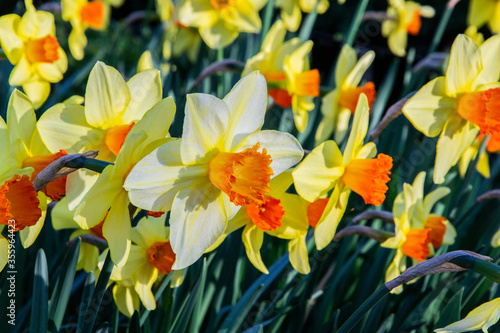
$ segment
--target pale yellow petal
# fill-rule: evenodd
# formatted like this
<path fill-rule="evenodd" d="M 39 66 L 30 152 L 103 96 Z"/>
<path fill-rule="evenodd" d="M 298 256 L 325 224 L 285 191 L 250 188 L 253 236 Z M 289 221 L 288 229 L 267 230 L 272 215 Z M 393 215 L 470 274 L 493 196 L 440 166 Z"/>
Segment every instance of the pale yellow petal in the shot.
<path fill-rule="evenodd" d="M 41 215 L 39 219 L 35 225 L 29 227 L 23 228 L 25 229 L 19 231 L 20 233 L 21 243 L 24 248 L 28 248 L 34 243 L 40 232 L 44 224 L 45 219 L 47 211 L 47 206 L 48 198 L 42 192 L 38 192 L 39 207 L 41 211 Z"/>
<path fill-rule="evenodd" d="M 147 310 L 154 310 L 156 307 L 156 303 L 151 289 L 154 282 L 156 282 L 158 275 L 158 270 L 152 265 L 144 265 L 142 269 L 137 272 L 134 278 L 135 284 L 135 290 L 139 296 L 144 306 Z"/>
<path fill-rule="evenodd" d="M 363 76 L 372 63 L 375 57 L 375 52 L 371 51 L 368 51 L 357 61 L 355 65 L 349 73 L 345 79 L 344 85 L 350 87 L 355 87 L 359 85 Z"/>
<path fill-rule="evenodd" d="M 130 101 L 123 115 L 123 123 L 128 124 L 134 122 L 138 122 L 146 112 L 162 99 L 162 87 L 160 73 L 157 69 L 149 69 L 141 72 L 132 77 L 127 83 L 130 93 Z"/>
<path fill-rule="evenodd" d="M 18 15 L 14 14 L 8 14 L 0 17 L 0 44 L 7 57 L 12 64 L 17 64 L 22 55 L 24 51 L 24 43 L 21 37 L 16 34 L 17 28 L 20 23 L 21 19 Z"/>
<path fill-rule="evenodd" d="M 103 237 L 107 240 L 109 245 L 111 258 L 117 267 L 122 267 L 125 263 L 129 255 L 131 244 L 131 228 L 130 215 L 128 207 L 129 202 L 126 191 L 122 190 L 114 199 L 103 226 Z"/>
<path fill-rule="evenodd" d="M 290 261 L 295 270 L 302 274 L 308 274 L 310 271 L 309 259 L 307 249 L 305 238 L 306 237 L 305 233 L 302 237 L 291 240 L 288 245 L 289 255 Z"/>
<path fill-rule="evenodd" d="M 199 31 L 201 36 L 205 42 L 210 48 L 214 49 L 218 49 L 226 47 L 230 44 L 235 40 L 239 33 L 236 27 L 230 26 L 225 25 L 223 21 L 219 20 L 216 24 L 208 27 L 200 27 Z"/>
<path fill-rule="evenodd" d="M 32 71 L 32 67 L 28 60 L 27 60 L 26 56 L 21 56 L 15 67 L 13 69 L 10 75 L 9 80 L 9 84 L 13 86 L 18 86 L 27 83 L 32 76 L 33 75 Z"/>
<path fill-rule="evenodd" d="M 481 329 L 486 333 L 488 332 L 488 328 L 497 323 L 497 322 L 500 317 L 500 298 L 496 298 L 491 301 L 484 303 L 478 307 L 474 309 L 463 319 L 457 322 L 451 324 L 441 329 L 434 330 L 437 332 L 450 333 L 457 332 L 464 332 L 473 331 Z"/>
<path fill-rule="evenodd" d="M 352 128 L 344 151 L 343 158 L 343 164 L 347 165 L 355 155 L 356 156 L 363 145 L 366 134 L 367 134 L 369 118 L 369 109 L 368 100 L 365 94 L 360 94 L 358 102 L 356 108 L 354 116 Z"/>
<path fill-rule="evenodd" d="M 87 38 L 86 38 L 84 29 L 79 27 L 74 27 L 71 32 L 68 38 L 68 42 L 71 54 L 77 60 L 82 60 L 84 56 L 84 50 L 87 44 Z"/>
<path fill-rule="evenodd" d="M 132 287 L 126 287 L 121 284 L 115 284 L 113 288 L 113 296 L 116 304 L 120 312 L 130 318 L 133 315 L 134 311 L 138 311 L 140 308 L 140 301 L 138 295 Z"/>
<path fill-rule="evenodd" d="M 42 80 L 31 80 L 23 84 L 22 87 L 25 92 L 29 98 L 33 103 L 37 110 L 47 99 L 50 93 L 51 88 L 50 83 Z"/>

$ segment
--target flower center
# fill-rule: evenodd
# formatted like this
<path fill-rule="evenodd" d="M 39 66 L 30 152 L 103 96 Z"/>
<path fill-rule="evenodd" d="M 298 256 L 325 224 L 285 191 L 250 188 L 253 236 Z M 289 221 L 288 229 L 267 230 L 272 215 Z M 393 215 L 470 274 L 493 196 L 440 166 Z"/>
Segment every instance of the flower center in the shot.
<path fill-rule="evenodd" d="M 212 184 L 227 194 L 232 202 L 236 205 L 243 206 L 253 203 L 262 204 L 266 193 L 270 191 L 269 181 L 273 172 L 270 166 L 272 160 L 265 148 L 259 154 L 260 143 L 256 143 L 252 148 L 249 148 L 239 153 L 234 153 L 220 152 L 211 159 L 209 163 L 209 178 Z"/>
<path fill-rule="evenodd" d="M 466 93 L 461 96 L 458 101 L 457 112 L 461 117 L 471 122 L 479 127 L 481 132 L 487 135 L 498 136 L 500 135 L 500 88 L 495 88 L 484 91 Z"/>
<path fill-rule="evenodd" d="M 421 16 L 419 10 L 415 10 L 412 15 L 411 20 L 407 23 L 406 28 L 408 34 L 415 36 L 419 33 L 421 26 Z"/>
<path fill-rule="evenodd" d="M 58 52 L 59 46 L 56 36 L 47 35 L 45 37 L 28 41 L 25 46 L 25 51 L 27 59 L 31 63 L 45 62 L 52 63 L 58 60 L 59 56 Z"/>
<path fill-rule="evenodd" d="M 367 96 L 370 110 L 376 95 L 375 87 L 373 82 L 367 82 L 364 87 L 353 87 L 355 88 L 350 87 L 342 88 L 340 92 L 339 101 L 340 106 L 349 109 L 354 115 L 359 98 L 360 94 L 363 93 Z"/>
<path fill-rule="evenodd" d="M 34 171 L 31 175 L 31 180 L 33 181 L 39 173 L 44 169 L 51 163 L 63 156 L 67 155 L 67 152 L 61 149 L 58 153 L 50 155 L 44 155 L 34 156 L 26 158 L 23 162 L 23 167 L 33 167 Z M 45 188 L 40 190 L 53 200 L 56 201 L 60 199 L 65 194 L 66 184 L 66 176 L 63 176 L 49 183 Z"/>
<path fill-rule="evenodd" d="M 385 194 L 388 189 L 386 184 L 390 179 L 388 175 L 391 174 L 390 170 L 392 167 L 392 159 L 390 156 L 380 153 L 376 159 L 354 159 L 345 167 L 345 171 L 342 180 L 346 186 L 363 197 L 366 204 L 380 205 L 385 199 Z"/>
<path fill-rule="evenodd" d="M 103 230 L 104 221 L 106 220 L 108 213 L 106 213 L 106 215 L 102 222 L 101 222 L 95 226 L 89 229 L 96 235 L 94 236 L 96 236 L 100 238 L 105 240 L 105 239 L 103 235 Z"/>
<path fill-rule="evenodd" d="M 294 94 L 298 96 L 311 96 L 315 97 L 319 96 L 320 75 L 318 70 L 314 69 L 306 72 L 298 73 L 294 73 Z"/>
<path fill-rule="evenodd" d="M 175 261 L 176 257 L 175 253 L 173 251 L 169 241 L 165 242 L 157 242 L 152 245 L 147 251 L 147 255 L 150 263 L 157 268 L 160 273 L 169 274 L 172 270 L 172 266 Z"/>
<path fill-rule="evenodd" d="M 431 238 L 430 234 L 432 230 L 428 228 L 426 229 L 414 229 L 409 231 L 406 235 L 406 241 L 404 242 L 402 247 L 403 253 L 410 257 L 419 261 L 424 261 L 428 257 L 430 252 L 428 244 L 431 242 Z"/>
<path fill-rule="evenodd" d="M 15 231 L 21 230 L 26 227 L 35 225 L 41 216 L 41 210 L 39 207 L 39 201 L 37 197 L 37 193 L 32 183 L 27 175 L 20 176 L 15 174 L 14 177 L 3 184 L 0 188 L 0 224 L 9 225 L 9 220 L 15 220 Z"/>
<path fill-rule="evenodd" d="M 113 127 L 107 130 L 105 136 L 105 144 L 108 148 L 113 154 L 118 155 L 119 152 L 128 134 L 131 130 L 135 123 L 128 125 L 122 125 Z"/>
<path fill-rule="evenodd" d="M 307 214 L 309 225 L 315 228 L 321 217 L 328 203 L 329 199 L 327 198 L 320 198 L 313 202 L 308 205 L 307 210 Z"/>
<path fill-rule="evenodd" d="M 104 15 L 105 9 L 103 1 L 92 1 L 85 4 L 80 11 L 80 15 L 82 22 L 92 28 L 97 29 L 102 29 L 104 22 Z"/>
<path fill-rule="evenodd" d="M 162 216 L 162 215 L 166 213 L 162 211 L 147 211 L 147 215 L 153 217 L 157 218 Z"/>
<path fill-rule="evenodd" d="M 263 204 L 252 203 L 246 206 L 247 213 L 251 219 L 253 223 L 263 231 L 271 231 L 275 230 L 281 226 L 282 222 L 282 218 L 285 213 L 284 209 L 281 205 L 279 200 L 269 196 L 267 196 L 262 203 Z"/>
<path fill-rule="evenodd" d="M 287 108 L 291 106 L 292 101 L 292 97 L 291 97 L 286 89 L 268 89 L 268 95 L 272 97 L 275 102 L 275 103 L 284 108 Z"/>
<path fill-rule="evenodd" d="M 213 8 L 217 10 L 221 10 L 226 8 L 234 6 L 236 2 L 236 0 L 210 0 L 210 2 Z"/>
<path fill-rule="evenodd" d="M 430 234 L 431 241 L 434 248 L 437 249 L 442 245 L 445 233 L 446 233 L 446 223 L 445 225 L 446 218 L 439 216 L 431 216 L 426 219 L 424 227 L 431 229 Z"/>

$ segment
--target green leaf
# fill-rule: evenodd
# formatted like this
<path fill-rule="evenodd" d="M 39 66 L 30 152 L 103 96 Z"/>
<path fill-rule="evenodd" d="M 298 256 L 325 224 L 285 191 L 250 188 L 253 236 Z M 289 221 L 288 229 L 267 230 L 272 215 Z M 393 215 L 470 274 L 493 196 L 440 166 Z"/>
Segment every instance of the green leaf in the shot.
<path fill-rule="evenodd" d="M 35 268 L 33 290 L 33 294 L 31 310 L 30 332 L 37 332 L 46 333 L 48 330 L 48 274 L 47 261 L 43 249 L 39 249 L 36 259 Z"/>
<path fill-rule="evenodd" d="M 444 327 L 456 321 L 460 320 L 460 315 L 462 307 L 462 298 L 464 291 L 464 287 L 463 287 L 456 293 L 455 293 L 448 303 L 443 309 L 440 314 L 439 318 L 435 325 L 435 328 L 439 328 Z"/>
<path fill-rule="evenodd" d="M 107 288 L 107 284 L 114 266 L 113 262 L 111 260 L 109 252 L 108 252 L 102 269 L 98 279 L 96 287 L 93 293 L 88 307 L 85 316 L 84 322 L 81 331 L 76 332 L 91 332 L 95 322 L 97 314 L 99 310 L 102 300 Z"/>
<path fill-rule="evenodd" d="M 81 239 L 77 238 L 72 244 L 65 257 L 63 262 L 51 297 L 49 309 L 49 321 L 52 321 L 57 331 L 59 331 L 62 323 L 70 295 L 75 275 L 80 251 Z"/>
<path fill-rule="evenodd" d="M 199 278 L 197 282 L 193 288 L 187 300 L 183 305 L 174 320 L 169 332 L 185 332 L 189 323 L 189 319 L 197 302 L 199 298 L 203 296 L 203 292 L 206 279 L 207 275 L 207 270 L 208 266 L 206 263 L 206 259 L 204 259 L 201 273 Z"/>
<path fill-rule="evenodd" d="M 130 321 L 128 331 L 130 333 L 141 333 L 141 329 L 140 325 L 139 314 L 137 311 L 135 311 Z"/>
<path fill-rule="evenodd" d="M 89 272 L 87 276 L 84 286 L 82 294 L 82 298 L 79 309 L 79 313 L 77 325 L 77 332 L 80 332 L 83 327 L 84 322 L 86 313 L 95 287 L 95 276 L 93 272 Z"/>

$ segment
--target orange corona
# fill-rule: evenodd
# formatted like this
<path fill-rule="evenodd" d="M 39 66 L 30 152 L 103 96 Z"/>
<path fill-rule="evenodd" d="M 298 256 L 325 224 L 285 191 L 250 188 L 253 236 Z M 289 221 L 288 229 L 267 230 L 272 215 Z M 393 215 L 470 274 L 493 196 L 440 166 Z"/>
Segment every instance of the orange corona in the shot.
<path fill-rule="evenodd" d="M 105 136 L 105 144 L 108 148 L 113 154 L 118 155 L 119 152 L 128 134 L 131 130 L 135 123 L 128 125 L 122 125 L 113 127 L 107 130 Z"/>
<path fill-rule="evenodd" d="M 10 220 L 15 220 L 15 231 L 22 230 L 27 227 L 35 225 L 41 216 L 41 210 L 39 207 L 39 201 L 37 197 L 37 193 L 32 183 L 27 175 L 14 175 L 11 179 L 6 181 L 0 188 L 0 224 L 8 225 Z"/>
<path fill-rule="evenodd" d="M 25 53 L 27 58 L 30 63 L 40 63 L 38 62 L 53 63 L 59 59 L 59 52 L 58 54 L 59 45 L 56 37 L 54 36 L 48 35 L 44 37 L 32 40 L 26 42 L 25 49 Z"/>
<path fill-rule="evenodd" d="M 172 270 L 172 266 L 175 261 L 176 257 L 175 253 L 173 251 L 169 241 L 165 242 L 157 242 L 152 245 L 147 251 L 148 260 L 153 266 L 157 268 L 160 273 L 169 274 Z"/>
<path fill-rule="evenodd" d="M 355 88 L 348 87 L 340 89 L 339 104 L 340 106 L 349 109 L 353 113 L 355 112 L 358 100 L 361 93 L 365 94 L 368 100 L 369 107 L 371 107 L 375 98 L 376 94 L 375 86 L 373 82 L 367 82 L 364 87 L 353 87 Z"/>
<path fill-rule="evenodd" d="M 278 199 L 269 196 L 265 198 L 262 204 L 253 203 L 246 206 L 247 213 L 254 224 L 262 230 L 265 231 L 271 231 L 275 230 L 280 227 L 282 223 L 282 219 L 285 212 Z"/>

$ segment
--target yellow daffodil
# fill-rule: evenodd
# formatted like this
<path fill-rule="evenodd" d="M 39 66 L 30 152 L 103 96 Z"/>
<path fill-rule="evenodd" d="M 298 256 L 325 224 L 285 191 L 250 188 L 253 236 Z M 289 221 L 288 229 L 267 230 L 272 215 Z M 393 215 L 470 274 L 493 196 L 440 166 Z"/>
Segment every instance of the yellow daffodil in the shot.
<path fill-rule="evenodd" d="M 261 30 L 261 21 L 258 12 L 267 2 L 266 0 L 184 0 L 179 4 L 179 20 L 185 26 L 198 28 L 202 38 L 209 47 L 215 49 L 223 48 L 233 42 L 240 32 L 257 33 Z"/>
<path fill-rule="evenodd" d="M 376 94 L 373 82 L 367 82 L 362 88 L 358 86 L 364 74 L 373 61 L 375 56 L 375 52 L 371 51 L 366 53 L 358 60 L 355 50 L 350 45 L 344 45 L 338 58 L 335 70 L 335 89 L 324 96 L 322 100 L 321 110 L 323 118 L 318 127 L 315 138 L 317 145 L 326 140 L 335 132 L 334 140 L 338 143 L 342 142 L 347 132 L 351 115 L 356 109 L 356 105 L 360 94 L 364 93 L 368 99 L 369 107 L 371 108 Z"/>
<path fill-rule="evenodd" d="M 50 84 L 61 80 L 67 68 L 67 59 L 55 36 L 55 29 L 54 18 L 52 14 L 44 11 L 37 11 L 30 0 L 25 0 L 26 12 L 21 18 L 15 14 L 10 14 L 0 17 L 0 44 L 8 60 L 15 66 L 9 78 L 9 84 L 13 86 L 21 86 L 37 109 L 45 102 L 49 95 L 51 88 Z"/>
<path fill-rule="evenodd" d="M 478 30 L 476 26 L 472 26 L 472 25 L 465 30 L 464 34 L 472 39 L 477 43 L 475 44 L 481 45 L 484 41 L 484 37 L 482 33 L 478 32 Z"/>
<path fill-rule="evenodd" d="M 172 273 L 174 278 L 171 283 L 171 287 L 179 286 L 182 282 L 184 274 L 183 270 L 173 271 L 172 266 L 176 258 L 169 241 L 169 228 L 165 226 L 165 218 L 143 218 L 138 222 L 137 226 L 132 229 L 132 240 L 134 244 L 131 248 L 130 255 L 125 265 L 119 270 L 120 280 L 131 279 L 135 290 L 145 308 L 153 311 L 156 307 L 154 296 L 151 290 L 152 286 L 157 280 L 161 276 Z"/>
<path fill-rule="evenodd" d="M 228 95 L 222 100 L 207 94 L 192 94 L 187 96 L 182 140 L 172 139 L 148 155 L 133 168 L 124 185 L 128 191 L 131 202 L 138 207 L 152 211 L 171 211 L 170 219 L 172 247 L 177 256 L 174 269 L 184 268 L 195 262 L 219 238 L 226 228 L 227 221 L 235 215 L 240 207 L 252 203 L 262 203 L 269 190 L 269 182 L 272 175 L 276 176 L 302 159 L 303 151 L 296 139 L 291 134 L 274 131 L 260 131 L 264 121 L 267 97 L 266 84 L 264 77 L 256 71 L 239 81 Z"/>
<path fill-rule="evenodd" d="M 268 92 L 277 104 L 285 108 L 292 106 L 295 124 L 298 130 L 302 132 L 306 129 L 308 118 L 308 111 L 314 109 L 313 98 L 319 96 L 319 91 L 320 77 L 317 69 L 310 70 L 309 61 L 307 55 L 311 51 L 313 44 L 310 40 L 302 44 L 299 38 L 295 38 L 289 41 L 284 42 L 286 31 L 282 21 L 277 21 L 270 30 L 264 41 L 260 52 L 255 56 L 248 60 L 242 75 L 245 75 L 254 70 L 259 70 L 265 77 L 269 86 Z"/>
<path fill-rule="evenodd" d="M 295 187 L 299 195 L 309 202 L 315 202 L 326 195 L 329 191 L 333 190 L 322 215 L 315 228 L 315 239 L 318 250 L 326 247 L 333 238 L 338 225 L 345 211 L 349 195 L 353 191 L 361 195 L 367 204 L 381 205 L 385 198 L 385 193 L 388 188 L 385 184 L 390 180 L 388 175 L 392 166 L 392 158 L 384 154 L 380 154 L 374 159 L 377 151 L 374 143 L 363 144 L 368 129 L 369 115 L 368 99 L 365 95 L 361 94 L 355 111 L 352 129 L 343 155 L 340 151 L 336 143 L 330 140 L 324 142 L 314 149 L 293 172 Z"/>
<path fill-rule="evenodd" d="M 275 6 L 281 9 L 281 18 L 285 25 L 286 29 L 292 32 L 296 32 L 298 29 L 302 20 L 302 12 L 310 13 L 316 8 L 317 12 L 321 14 L 325 13 L 329 6 L 329 0 L 276 0 Z"/>
<path fill-rule="evenodd" d="M 109 245 L 112 261 L 119 267 L 123 266 L 129 254 L 131 242 L 131 226 L 128 193 L 122 186 L 129 172 L 141 159 L 166 141 L 169 128 L 175 113 L 175 105 L 172 98 L 167 98 L 154 105 L 131 130 L 118 154 L 115 164 L 107 166 L 85 196 L 75 212 L 75 221 L 84 229 L 90 229 L 102 223 L 102 233 Z"/>
<path fill-rule="evenodd" d="M 422 261 L 434 253 L 434 249 L 438 248 L 443 244 L 453 244 L 456 234 L 454 227 L 444 217 L 432 214 L 431 211 L 436 202 L 450 193 L 450 189 L 445 187 L 439 187 L 435 190 L 424 197 L 424 185 L 426 173 L 422 172 L 417 175 L 414 181 L 413 185 L 404 184 L 404 191 L 399 194 L 394 201 L 393 212 L 395 227 L 395 236 L 386 240 L 381 246 L 398 250 L 386 273 L 386 281 L 389 281 L 399 276 L 406 268 L 407 257 L 411 258 L 415 261 Z M 399 294 L 402 290 L 402 285 L 391 292 Z"/>
<path fill-rule="evenodd" d="M 430 18 L 434 16 L 435 12 L 433 8 L 429 6 L 422 6 L 418 3 L 412 1 L 398 0 L 389 0 L 389 6 L 387 10 L 388 19 L 382 23 L 382 35 L 388 39 L 388 45 L 393 54 L 400 57 L 405 56 L 408 36 L 408 34 L 413 35 L 418 35 L 421 27 L 421 17 Z"/>
<path fill-rule="evenodd" d="M 434 173 L 434 182 L 438 184 L 444 182 L 446 173 L 454 166 L 467 148 L 473 143 L 479 131 L 494 138 L 500 137 L 500 133 L 495 113 L 498 109 L 495 104 L 500 96 L 498 81 L 500 76 L 500 67 L 496 59 L 500 45 L 500 37 L 496 36 L 490 38 L 478 47 L 473 40 L 464 35 L 459 35 L 453 44 L 446 74 L 433 80 L 420 89 L 403 107 L 403 112 L 416 128 L 426 136 L 433 137 L 441 133 L 437 146 L 436 159 Z"/>
<path fill-rule="evenodd" d="M 74 220 L 74 216 L 75 212 L 69 210 L 66 198 L 62 198 L 51 211 L 51 219 L 52 225 L 55 230 L 70 229 L 77 229 L 69 237 L 70 240 L 83 235 L 89 235 L 105 240 L 102 234 L 102 222 L 93 228 L 87 230 L 80 227 Z M 87 273 L 93 271 L 97 268 L 99 256 L 99 251 L 98 247 L 82 240 L 76 270 L 84 269 Z"/>
<path fill-rule="evenodd" d="M 63 149 L 70 153 L 78 153 L 83 151 L 94 150 L 99 151 L 98 159 L 114 162 L 123 144 L 128 133 L 150 108 L 160 101 L 162 97 L 162 91 L 160 75 L 157 70 L 147 70 L 137 74 L 126 83 L 117 70 L 98 61 L 89 76 L 85 97 L 85 107 L 74 103 L 64 103 L 58 104 L 47 110 L 38 121 L 37 126 L 43 141 L 52 153 Z M 88 190 L 96 181 L 98 174 L 92 171 L 81 169 L 67 176 L 70 185 L 67 193 L 69 206 L 72 211 L 79 203 Z"/>
<path fill-rule="evenodd" d="M 110 5 L 117 7 L 121 6 L 125 0 L 94 0 L 90 1 L 84 0 L 61 0 L 62 13 L 62 17 L 65 21 L 69 21 L 72 26 L 72 30 L 68 38 L 69 47 L 71 53 L 76 60 L 81 60 L 84 56 L 84 49 L 87 44 L 87 39 L 85 35 L 85 30 L 89 28 L 97 30 L 105 30 L 108 25 L 110 14 Z"/>
<path fill-rule="evenodd" d="M 0 118 L 0 125 L 4 136 L 0 140 L 2 155 L 0 170 L 0 224 L 6 224 L 9 219 L 16 219 L 16 231 L 20 230 L 21 240 L 24 247 L 28 247 L 34 242 L 43 226 L 48 199 L 59 200 L 65 193 L 66 177 L 62 177 L 51 183 L 44 189 L 37 193 L 32 183 L 36 176 L 48 165 L 67 153 L 60 150 L 53 155 L 43 143 L 36 128 L 36 119 L 34 107 L 28 97 L 16 89 L 12 92 L 7 111 L 7 124 Z"/>
<path fill-rule="evenodd" d="M 468 25 L 472 25 L 478 28 L 482 27 L 483 25 L 488 24 L 489 29 L 492 33 L 496 34 L 500 32 L 500 1 L 496 0 L 471 0 L 469 4 L 469 8 L 467 20 Z"/>
<path fill-rule="evenodd" d="M 268 270 L 262 260 L 260 252 L 265 232 L 272 236 L 289 240 L 289 255 L 292 266 L 299 272 L 303 274 L 308 274 L 310 270 L 307 248 L 305 242 L 309 226 L 307 210 L 308 205 L 303 199 L 296 195 L 284 192 L 294 183 L 290 172 L 284 172 L 270 181 L 271 191 L 261 204 L 253 203 L 240 209 L 233 219 L 229 220 L 226 229 L 221 237 L 207 252 L 216 248 L 232 232 L 244 226 L 242 234 L 242 240 L 245 246 L 247 256 L 253 265 L 263 273 L 268 274 Z"/>
<path fill-rule="evenodd" d="M 440 329 L 436 329 L 435 332 L 448 333 L 453 333 L 475 331 L 481 329 L 484 333 L 488 333 L 489 328 L 497 323 L 500 317 L 500 298 L 497 298 L 485 303 L 474 309 L 463 319 Z"/>

